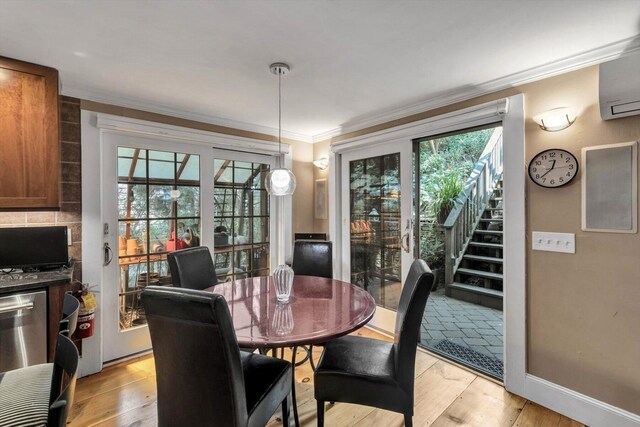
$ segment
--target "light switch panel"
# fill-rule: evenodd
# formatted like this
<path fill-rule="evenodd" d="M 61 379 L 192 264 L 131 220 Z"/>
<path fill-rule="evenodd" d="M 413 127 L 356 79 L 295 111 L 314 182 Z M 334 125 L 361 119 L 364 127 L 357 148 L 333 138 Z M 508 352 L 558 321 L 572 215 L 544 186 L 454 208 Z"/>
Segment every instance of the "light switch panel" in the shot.
<path fill-rule="evenodd" d="M 67 228 L 67 242 L 68 246 L 71 246 L 72 244 L 72 234 L 71 229 Z"/>
<path fill-rule="evenodd" d="M 575 233 L 535 232 L 532 233 L 532 249 L 534 250 L 555 252 L 568 253 L 575 253 Z"/>

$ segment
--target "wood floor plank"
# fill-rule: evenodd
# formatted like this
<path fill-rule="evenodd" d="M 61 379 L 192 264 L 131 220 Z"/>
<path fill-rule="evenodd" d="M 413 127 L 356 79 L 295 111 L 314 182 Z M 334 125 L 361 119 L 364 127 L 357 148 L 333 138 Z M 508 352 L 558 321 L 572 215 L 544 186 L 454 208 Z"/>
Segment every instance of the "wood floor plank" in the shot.
<path fill-rule="evenodd" d="M 416 356 L 415 406 L 414 426 L 462 425 L 490 427 L 496 426 L 539 427 L 585 427 L 580 424 L 547 409 L 529 402 L 525 405 L 525 400 L 507 392 L 499 385 L 479 377 L 468 371 L 419 350 Z M 70 415 L 69 426 L 74 427 L 96 426 L 105 427 L 144 427 L 157 425 L 155 369 L 153 356 L 148 355 L 104 369 L 101 373 L 77 380 L 76 401 Z M 325 420 L 327 426 L 389 427 L 402 426 L 404 422 L 402 415 L 370 407 L 340 403 L 333 405 L 326 403 Z M 296 368 L 296 388 L 301 425 L 305 427 L 316 426 L 316 403 L 313 393 L 313 372 L 308 362 Z M 362 336 L 390 340 L 390 338 L 367 329 L 362 329 L 354 334 Z M 267 425 L 271 427 L 281 426 L 279 410 Z M 313 356 L 317 363 L 323 349 L 319 347 L 314 349 Z M 300 349 L 297 355 L 298 360 L 305 356 L 305 351 Z M 290 361 L 291 353 L 287 350 L 285 358 Z"/>
<path fill-rule="evenodd" d="M 438 361 L 417 378 L 414 385 L 414 414 L 413 421 L 415 426 L 429 426 L 454 402 L 459 395 L 463 393 L 472 382 L 476 379 L 475 375 L 465 370 L 442 361 Z M 399 420 L 403 420 L 403 416 L 387 411 L 375 410 L 360 422 L 359 427 L 376 425 L 384 426 L 397 424 Z"/>
<path fill-rule="evenodd" d="M 129 365 L 108 367 L 98 374 L 91 375 L 78 381 L 75 394 L 75 401 L 79 402 L 89 398 L 93 398 L 98 395 L 115 389 L 123 387 L 131 383 L 147 378 L 149 375 L 145 372 L 138 369 L 133 364 Z"/>
<path fill-rule="evenodd" d="M 483 427 L 487 426 L 498 427 L 510 427 L 514 424 L 527 400 L 508 392 L 501 386 L 483 378 L 477 377 L 467 388 L 446 410 L 432 425 L 433 427 L 454 426 L 472 426 Z"/>
<path fill-rule="evenodd" d="M 125 386 L 103 393 L 91 398 L 75 403 L 69 418 L 71 426 L 76 426 L 81 427 L 94 425 L 119 415 L 130 410 L 148 405 L 156 400 L 156 385 L 155 376 L 150 376 L 142 380 L 136 381 Z"/>
<path fill-rule="evenodd" d="M 525 406 L 520 415 L 515 422 L 514 427 L 584 427 L 584 425 L 532 402 L 528 401 Z"/>

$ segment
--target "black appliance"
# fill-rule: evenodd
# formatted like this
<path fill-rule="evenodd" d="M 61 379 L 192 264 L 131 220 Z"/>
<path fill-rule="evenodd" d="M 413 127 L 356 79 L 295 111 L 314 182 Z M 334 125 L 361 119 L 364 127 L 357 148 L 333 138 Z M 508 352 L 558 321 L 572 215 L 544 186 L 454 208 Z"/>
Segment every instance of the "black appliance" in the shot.
<path fill-rule="evenodd" d="M 41 270 L 58 268 L 67 265 L 69 261 L 67 239 L 67 226 L 51 226 L 44 227 L 0 228 L 0 269 L 15 268 L 20 268 L 24 270 L 31 270 L 36 269 Z"/>

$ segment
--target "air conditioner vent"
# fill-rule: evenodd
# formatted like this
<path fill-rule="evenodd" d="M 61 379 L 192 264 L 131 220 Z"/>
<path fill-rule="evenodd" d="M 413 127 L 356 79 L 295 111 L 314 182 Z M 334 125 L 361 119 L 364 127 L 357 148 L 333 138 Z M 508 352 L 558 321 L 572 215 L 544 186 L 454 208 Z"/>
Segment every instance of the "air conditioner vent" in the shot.
<path fill-rule="evenodd" d="M 600 79 L 599 83 L 600 95 L 600 110 L 602 119 L 607 120 L 640 114 L 640 54 L 635 53 L 606 63 L 600 64 Z"/>

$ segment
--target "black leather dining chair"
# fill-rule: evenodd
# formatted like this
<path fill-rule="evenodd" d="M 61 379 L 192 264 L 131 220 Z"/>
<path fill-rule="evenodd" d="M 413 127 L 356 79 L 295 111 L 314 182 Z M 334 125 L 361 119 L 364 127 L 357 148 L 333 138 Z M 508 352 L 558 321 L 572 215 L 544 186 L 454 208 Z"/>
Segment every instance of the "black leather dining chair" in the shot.
<path fill-rule="evenodd" d="M 149 286 L 142 293 L 141 299 L 147 316 L 156 368 L 158 426 L 264 426 L 276 410 L 282 404 L 283 424 L 288 425 L 292 372 L 291 364 L 283 360 L 239 350 L 229 309 L 223 296 L 195 290 Z"/>
<path fill-rule="evenodd" d="M 48 426 L 53 427 L 61 427 L 66 426 L 68 414 L 73 403 L 78 372 L 79 358 L 79 353 L 74 343 L 63 333 L 59 333 L 58 338 L 53 369 L 53 374 L 48 417 Z M 63 377 L 67 378 L 63 382 Z"/>
<path fill-rule="evenodd" d="M 59 332 L 66 331 L 66 336 L 71 337 L 75 331 L 77 326 L 77 322 L 80 305 L 79 300 L 70 293 L 65 293 L 63 301 L 62 318 L 59 324 Z"/>
<path fill-rule="evenodd" d="M 218 284 L 217 278 L 213 261 L 209 249 L 203 245 L 199 247 L 191 248 L 170 252 L 167 257 L 174 287 L 201 290 Z"/>
<path fill-rule="evenodd" d="M 333 271 L 332 266 L 333 262 L 332 247 L 332 242 L 326 241 L 299 240 L 294 243 L 294 253 L 292 263 L 292 268 L 296 275 L 305 275 L 329 278 L 333 278 Z"/>
<path fill-rule="evenodd" d="M 345 336 L 327 342 L 325 348 L 314 375 L 314 389 L 317 406 L 318 427 L 324 426 L 324 401 L 352 403 L 376 407 L 404 414 L 405 425 L 411 427 L 414 404 L 414 376 L 416 351 L 421 323 L 426 303 L 434 281 L 434 277 L 424 260 L 416 260 L 412 264 L 403 288 L 396 316 L 395 335 L 395 343 L 357 336 Z"/>

